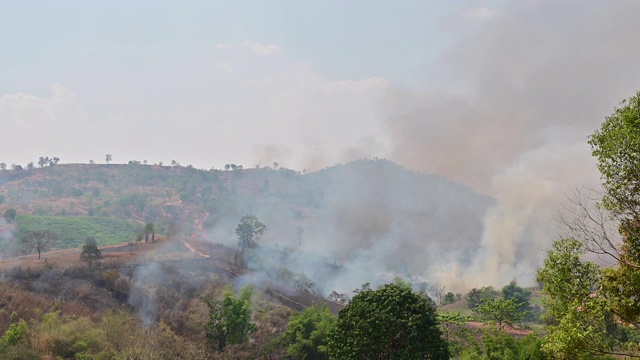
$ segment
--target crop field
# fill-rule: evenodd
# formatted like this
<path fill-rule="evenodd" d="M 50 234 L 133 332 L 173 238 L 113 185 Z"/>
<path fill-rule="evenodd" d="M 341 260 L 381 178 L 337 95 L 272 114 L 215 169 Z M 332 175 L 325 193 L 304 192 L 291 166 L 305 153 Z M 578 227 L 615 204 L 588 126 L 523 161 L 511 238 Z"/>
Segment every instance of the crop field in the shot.
<path fill-rule="evenodd" d="M 71 217 L 51 216 L 21 215 L 16 218 L 19 238 L 31 231 L 38 230 L 47 230 L 53 232 L 58 236 L 58 240 L 53 248 L 58 249 L 63 249 L 76 248 L 82 246 L 86 237 L 91 236 L 95 237 L 100 246 L 132 241 L 140 231 L 140 226 L 134 222 L 114 218 L 104 217 Z"/>

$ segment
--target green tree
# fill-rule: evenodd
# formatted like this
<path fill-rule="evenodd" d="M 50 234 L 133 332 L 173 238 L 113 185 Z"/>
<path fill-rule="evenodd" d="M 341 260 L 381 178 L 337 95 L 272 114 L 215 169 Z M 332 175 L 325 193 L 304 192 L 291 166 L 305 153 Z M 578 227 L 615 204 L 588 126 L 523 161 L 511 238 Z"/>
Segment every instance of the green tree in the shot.
<path fill-rule="evenodd" d="M 502 331 L 505 325 L 513 326 L 513 324 L 521 321 L 529 312 L 521 310 L 523 303 L 518 303 L 515 298 L 510 300 L 500 299 L 483 300 L 481 305 L 473 309 L 473 312 L 484 321 L 491 323 L 495 323 L 497 326 L 499 331 Z"/>
<path fill-rule="evenodd" d="M 510 283 L 502 288 L 502 293 L 505 300 L 515 299 L 517 304 L 522 304 L 522 308 L 528 308 L 531 296 L 531 291 L 518 286 L 516 281 L 512 280 Z"/>
<path fill-rule="evenodd" d="M 303 312 L 292 316 L 285 332 L 281 335 L 280 340 L 282 344 L 286 347 L 287 355 L 290 359 L 313 360 L 323 360 L 328 359 L 327 349 L 326 345 L 328 332 L 333 328 L 335 321 L 335 317 L 325 304 L 320 308 L 315 304 Z"/>
<path fill-rule="evenodd" d="M 425 299 L 408 288 L 387 284 L 377 290 L 372 290 L 366 285 L 358 291 L 349 304 L 340 312 L 334 328 L 328 335 L 328 350 L 330 359 L 449 359 L 448 344 L 442 339 L 434 307 Z"/>
<path fill-rule="evenodd" d="M 48 156 L 46 157 L 39 157 L 38 164 L 41 168 L 48 165 L 50 161 L 49 157 Z"/>
<path fill-rule="evenodd" d="M 145 226 L 144 230 L 145 238 L 145 242 L 148 242 L 149 237 L 150 233 L 152 236 L 152 242 L 155 242 L 155 225 L 152 223 L 147 223 Z"/>
<path fill-rule="evenodd" d="M 621 243 L 610 239 L 604 234 L 595 241 L 588 242 L 589 249 L 595 249 L 597 253 L 604 253 L 614 257 L 619 265 L 605 270 L 602 290 L 610 300 L 611 309 L 624 321 L 633 324 L 637 329 L 640 324 L 640 302 L 634 300 L 640 292 L 640 120 L 640 91 L 635 96 L 623 101 L 620 107 L 615 109 L 614 113 L 606 118 L 600 129 L 590 137 L 589 142 L 592 148 L 592 153 L 597 159 L 605 192 L 602 198 L 602 205 L 619 224 L 619 232 L 622 236 Z"/>
<path fill-rule="evenodd" d="M 110 154 L 106 154 L 105 157 L 105 161 L 108 165 L 112 160 L 112 155 Z"/>
<path fill-rule="evenodd" d="M 574 239 L 562 239 L 554 242 L 544 262 L 544 266 L 538 271 L 537 280 L 544 283 L 543 293 L 546 297 L 542 300 L 547 313 L 543 318 L 547 325 L 547 334 L 544 339 L 543 350 L 552 357 L 558 359 L 584 359 L 595 354 L 603 354 L 616 353 L 623 345 L 611 335 L 613 315 L 608 308 L 606 299 L 601 292 L 597 291 L 597 284 L 602 282 L 599 266 L 590 262 L 582 262 L 581 257 L 585 253 L 582 242 Z"/>
<path fill-rule="evenodd" d="M 253 292 L 253 288 L 250 284 L 240 290 L 237 296 L 234 296 L 233 288 L 229 285 L 224 289 L 222 300 L 216 300 L 210 297 L 203 300 L 209 308 L 209 314 L 205 326 L 205 332 L 207 340 L 213 350 L 222 351 L 229 345 L 240 344 L 247 343 L 249 335 L 258 329 L 251 320 L 251 308 L 250 303 Z"/>
<path fill-rule="evenodd" d="M 241 220 L 235 231 L 238 238 L 238 247 L 243 252 L 247 249 L 252 249 L 257 247 L 260 238 L 267 229 L 266 225 L 260 222 L 254 214 L 248 214 L 241 218 Z M 238 251 L 236 250 L 235 262 L 237 263 L 237 259 Z"/>
<path fill-rule="evenodd" d="M 443 304 L 444 305 L 452 304 L 456 301 L 456 297 L 454 293 L 450 292 L 449 292 L 445 294 Z"/>
<path fill-rule="evenodd" d="M 589 284 L 588 292 L 584 283 L 570 295 L 559 295 L 554 285 L 545 283 L 545 290 L 549 298 L 549 317 L 551 322 L 545 347 L 549 352 L 571 354 L 586 352 L 638 357 L 638 349 L 632 343 L 624 340 L 626 333 L 637 339 L 640 322 L 640 303 L 636 300 L 640 292 L 640 91 L 635 96 L 623 101 L 588 140 L 600 171 L 604 192 L 598 205 L 589 205 L 588 198 L 575 201 L 576 210 L 572 211 L 573 219 L 565 222 L 573 238 L 556 242 L 539 277 L 555 279 L 557 284 L 575 284 L 575 271 L 587 272 L 589 276 L 584 278 Z M 586 251 L 615 259 L 617 265 L 602 269 L 593 264 L 580 261 L 580 256 Z M 628 325 L 621 329 L 617 323 Z"/>
<path fill-rule="evenodd" d="M 450 354 L 452 358 L 457 358 L 467 349 L 478 349 L 479 345 L 475 338 L 477 331 L 472 330 L 466 325 L 472 318 L 463 315 L 459 312 L 452 312 L 444 313 L 442 312 L 437 314 L 443 339 L 448 343 Z"/>
<path fill-rule="evenodd" d="M 479 289 L 473 288 L 467 293 L 466 299 L 468 302 L 469 309 L 473 309 L 482 304 L 482 301 L 486 301 L 494 299 L 497 297 L 498 293 L 492 286 L 486 286 Z"/>
<path fill-rule="evenodd" d="M 4 212 L 4 218 L 7 223 L 12 223 L 15 219 L 17 215 L 17 211 L 11 207 Z"/>
<path fill-rule="evenodd" d="M 90 236 L 85 239 L 85 244 L 83 245 L 80 257 L 80 260 L 85 262 L 91 267 L 94 262 L 99 261 L 102 257 L 101 251 L 98 247 L 95 237 Z"/>
<path fill-rule="evenodd" d="M 22 238 L 22 241 L 25 247 L 29 248 L 34 249 L 38 252 L 38 259 L 42 258 L 41 257 L 41 252 L 47 249 L 53 245 L 58 238 L 56 234 L 50 231 L 46 230 L 35 230 L 25 234 Z"/>

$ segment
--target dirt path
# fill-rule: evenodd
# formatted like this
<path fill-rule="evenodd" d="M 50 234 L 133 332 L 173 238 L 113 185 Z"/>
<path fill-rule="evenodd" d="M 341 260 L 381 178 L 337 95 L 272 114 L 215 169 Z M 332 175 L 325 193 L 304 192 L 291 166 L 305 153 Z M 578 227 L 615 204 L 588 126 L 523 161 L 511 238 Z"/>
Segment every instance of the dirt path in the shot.
<path fill-rule="evenodd" d="M 205 215 L 203 219 L 201 219 L 198 225 L 198 228 L 201 232 L 203 229 L 203 223 L 207 220 L 210 215 L 210 213 L 209 212 L 205 212 Z"/>

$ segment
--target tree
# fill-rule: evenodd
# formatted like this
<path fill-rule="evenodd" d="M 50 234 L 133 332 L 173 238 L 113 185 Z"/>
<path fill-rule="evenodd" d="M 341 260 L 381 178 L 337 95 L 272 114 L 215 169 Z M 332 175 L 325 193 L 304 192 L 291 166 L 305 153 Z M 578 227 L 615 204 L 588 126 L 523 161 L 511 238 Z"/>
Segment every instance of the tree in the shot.
<path fill-rule="evenodd" d="M 467 293 L 466 299 L 468 302 L 469 309 L 473 309 L 481 305 L 482 301 L 486 301 L 494 299 L 498 294 L 496 290 L 491 286 L 486 286 L 479 289 L 473 288 Z"/>
<path fill-rule="evenodd" d="M 230 164 L 226 164 L 224 167 L 227 172 L 230 168 L 232 166 Z"/>
<path fill-rule="evenodd" d="M 33 162 L 29 162 L 26 167 L 26 169 L 30 171 L 34 169 L 34 164 Z"/>
<path fill-rule="evenodd" d="M 99 261 L 102 257 L 101 251 L 98 247 L 95 237 L 90 236 L 85 239 L 85 244 L 83 245 L 80 257 L 80 260 L 86 262 L 90 268 L 94 262 Z"/>
<path fill-rule="evenodd" d="M 234 296 L 233 289 L 230 284 L 224 289 L 222 300 L 215 300 L 210 297 L 204 299 L 204 301 L 209 308 L 208 318 L 205 325 L 205 334 L 208 342 L 213 350 L 224 351 L 227 345 L 242 344 L 247 342 L 249 335 L 258 329 L 251 320 L 251 310 L 250 303 L 253 292 L 253 288 L 250 284 L 240 290 L 237 296 Z"/>
<path fill-rule="evenodd" d="M 38 164 L 38 165 L 42 168 L 47 165 L 48 165 L 50 160 L 48 156 L 46 157 L 39 157 Z"/>
<path fill-rule="evenodd" d="M 7 223 L 12 223 L 15 219 L 17 215 L 17 211 L 11 207 L 4 212 L 4 218 Z"/>
<path fill-rule="evenodd" d="M 95 163 L 95 161 L 93 160 L 89 160 L 89 164 L 94 165 Z"/>
<path fill-rule="evenodd" d="M 53 245 L 58 238 L 57 235 L 50 231 L 46 230 L 35 230 L 26 234 L 22 237 L 22 241 L 27 248 L 35 249 L 38 253 L 38 259 L 42 258 L 41 257 L 41 252 L 47 249 L 52 245 Z"/>
<path fill-rule="evenodd" d="M 147 223 L 145 226 L 144 230 L 145 236 L 145 242 L 148 242 L 149 234 L 153 235 L 152 236 L 152 242 L 155 242 L 155 225 L 152 223 Z"/>
<path fill-rule="evenodd" d="M 260 222 L 254 214 L 248 214 L 241 218 L 241 220 L 235 231 L 238 238 L 238 246 L 243 252 L 247 249 L 257 248 L 259 239 L 267 229 L 266 225 Z M 236 249 L 236 263 L 238 253 Z"/>
<path fill-rule="evenodd" d="M 21 165 L 17 164 L 12 164 L 12 170 L 13 170 L 17 172 L 23 171 L 24 169 Z"/>
<path fill-rule="evenodd" d="M 0 170 L 4 171 L 5 170 L 7 169 L 7 164 L 3 162 L 0 162 Z"/>
<path fill-rule="evenodd" d="M 321 308 L 314 304 L 303 312 L 292 316 L 285 332 L 280 336 L 279 340 L 285 347 L 289 358 L 294 359 L 317 360 L 323 360 L 328 359 L 326 343 L 327 339 L 327 335 L 334 325 L 336 319 L 325 303 Z"/>
<path fill-rule="evenodd" d="M 110 154 L 106 154 L 105 157 L 105 161 L 108 165 L 112 160 L 112 155 Z"/>
<path fill-rule="evenodd" d="M 618 353 L 613 349 L 619 349 L 622 345 L 612 334 L 615 327 L 613 316 L 607 305 L 607 301 L 602 292 L 598 291 L 597 284 L 602 282 L 600 270 L 596 264 L 589 262 L 584 262 L 580 259 L 585 253 L 582 242 L 568 238 L 555 241 L 544 262 L 544 266 L 538 271 L 537 280 L 544 283 L 543 293 L 546 297 L 542 301 L 548 313 L 542 317 L 547 324 L 547 335 L 544 339 L 543 350 L 553 358 L 564 359 L 582 359 L 594 354 L 605 354 Z"/>
<path fill-rule="evenodd" d="M 388 284 L 375 291 L 366 286 L 359 290 L 348 305 L 340 311 L 334 328 L 328 335 L 328 351 L 330 359 L 449 359 L 448 344 L 442 339 L 434 307 L 424 298 L 415 293 L 410 288 Z"/>
<path fill-rule="evenodd" d="M 529 312 L 521 310 L 523 303 L 518 303 L 516 299 L 514 298 L 509 300 L 499 299 L 483 300 L 481 305 L 473 309 L 473 312 L 484 321 L 496 324 L 499 331 L 502 331 L 505 325 L 513 326 L 513 324 L 521 321 Z"/>
<path fill-rule="evenodd" d="M 444 299 L 443 304 L 446 305 L 455 303 L 456 299 L 455 294 L 451 292 L 447 292 L 444 297 Z"/>
<path fill-rule="evenodd" d="M 447 342 L 451 357 L 457 359 L 464 350 L 470 348 L 477 348 L 478 344 L 475 338 L 474 333 L 466 324 L 472 320 L 469 316 L 465 316 L 458 312 L 441 312 L 437 314 L 439 325 L 443 335 L 443 339 Z"/>
<path fill-rule="evenodd" d="M 515 299 L 517 304 L 522 304 L 522 308 L 529 308 L 529 303 L 531 296 L 531 291 L 525 289 L 517 285 L 517 281 L 513 280 L 507 285 L 502 288 L 503 298 L 506 300 Z"/>
<path fill-rule="evenodd" d="M 544 283 L 544 290 L 549 298 L 549 317 L 552 321 L 544 348 L 551 353 L 560 354 L 590 353 L 640 357 L 636 348 L 619 336 L 620 323 L 626 325 L 623 331 L 637 338 L 640 321 L 640 302 L 636 301 L 640 288 L 640 150 L 640 91 L 635 96 L 623 101 L 588 140 L 601 175 L 603 191 L 600 199 L 577 197 L 570 212 L 573 219 L 562 219 L 570 233 L 570 239 L 557 241 L 545 262 L 545 267 L 537 276 L 555 281 L 550 284 Z M 617 265 L 601 269 L 594 264 L 580 261 L 580 256 L 586 251 L 614 260 Z M 554 284 L 564 284 L 576 289 L 569 295 L 558 294 Z M 586 272 L 585 280 L 589 284 L 575 284 L 575 271 Z M 570 349 L 579 349 L 572 353 Z"/>
<path fill-rule="evenodd" d="M 273 166 L 275 170 L 277 170 L 279 165 L 279 163 L 277 162 L 273 162 Z"/>

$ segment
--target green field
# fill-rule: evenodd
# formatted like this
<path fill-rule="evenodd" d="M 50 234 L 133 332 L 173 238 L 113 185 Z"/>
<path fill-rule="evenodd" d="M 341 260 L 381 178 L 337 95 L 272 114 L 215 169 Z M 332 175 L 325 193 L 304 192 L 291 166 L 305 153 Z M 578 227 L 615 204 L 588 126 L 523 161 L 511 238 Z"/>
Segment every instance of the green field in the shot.
<path fill-rule="evenodd" d="M 27 233 L 34 230 L 49 230 L 56 234 L 58 238 L 54 248 L 59 249 L 77 248 L 83 245 L 86 237 L 91 236 L 95 237 L 99 246 L 125 242 L 134 240 L 136 236 L 140 231 L 140 226 L 133 222 L 113 218 L 103 217 L 71 217 L 51 216 L 19 215 L 16 219 L 18 230 L 18 237 L 20 238 Z"/>

